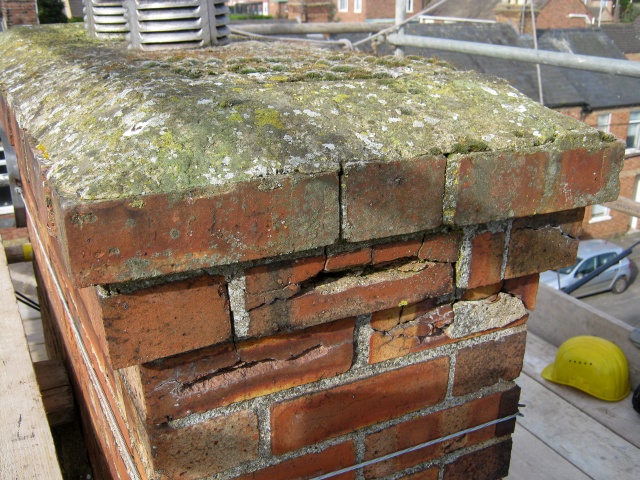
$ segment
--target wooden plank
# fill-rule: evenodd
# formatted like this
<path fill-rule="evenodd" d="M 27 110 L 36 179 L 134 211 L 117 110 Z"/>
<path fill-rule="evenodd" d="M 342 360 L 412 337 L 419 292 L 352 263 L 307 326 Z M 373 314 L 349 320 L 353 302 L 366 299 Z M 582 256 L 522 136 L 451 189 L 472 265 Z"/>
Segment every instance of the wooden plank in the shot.
<path fill-rule="evenodd" d="M 0 248 L 0 317 L 0 393 L 0 471 L 4 479 L 58 479 L 62 478 L 53 443 L 29 353 L 8 269 L 4 250 Z"/>
<path fill-rule="evenodd" d="M 554 361 L 557 348 L 533 334 L 528 334 L 523 371 L 534 380 L 542 384 L 548 389 L 561 397 L 565 400 L 629 442 L 640 449 L 640 415 L 633 410 L 631 403 L 631 395 L 619 402 L 604 402 L 576 389 L 544 380 L 540 375 L 541 370 Z"/>
<path fill-rule="evenodd" d="M 522 410 L 525 416 L 519 419 L 520 425 L 587 475 L 595 479 L 636 480 L 640 471 L 640 450 L 630 443 L 573 406 L 569 403 L 525 374 L 520 376 L 517 382 L 522 388 L 521 402 L 527 406 Z"/>
<path fill-rule="evenodd" d="M 547 480 L 551 479 L 590 480 L 590 477 L 585 474 L 528 431 L 522 425 L 518 424 L 513 435 L 513 446 L 508 480 Z"/>

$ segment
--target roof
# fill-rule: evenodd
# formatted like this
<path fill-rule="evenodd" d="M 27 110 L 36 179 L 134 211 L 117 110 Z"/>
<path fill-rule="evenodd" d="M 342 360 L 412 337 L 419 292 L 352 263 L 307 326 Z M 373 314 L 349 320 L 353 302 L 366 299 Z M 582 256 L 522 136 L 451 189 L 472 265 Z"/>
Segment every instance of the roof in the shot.
<path fill-rule="evenodd" d="M 640 53 L 640 16 L 632 23 L 604 24 L 601 26 L 601 30 L 614 42 L 618 49 L 625 53 Z"/>
<path fill-rule="evenodd" d="M 428 15 L 467 18 L 479 19 L 494 20 L 495 16 L 493 10 L 500 0 L 487 0 L 483 1 L 471 0 L 449 0 L 428 13 Z"/>
<path fill-rule="evenodd" d="M 640 91 L 637 87 L 637 80 L 633 78 L 564 68 L 541 66 L 544 103 L 551 108 L 564 108 L 578 106 L 593 109 L 614 108 L 640 104 Z M 535 100 L 539 99 L 536 65 L 516 61 L 429 49 L 405 47 L 406 55 L 419 55 L 439 58 L 462 70 L 472 70 L 501 77 L 521 92 Z M 531 35 L 519 35 L 510 24 L 451 24 L 447 25 L 429 24 L 411 24 L 407 26 L 407 34 L 519 47 L 533 48 L 533 41 Z M 545 30 L 539 33 L 539 48 L 548 50 L 621 59 L 625 59 L 624 55 L 602 31 L 588 29 Z M 391 53 L 393 47 L 381 44 L 378 48 L 379 53 Z M 350 35 L 353 42 L 365 35 Z"/>

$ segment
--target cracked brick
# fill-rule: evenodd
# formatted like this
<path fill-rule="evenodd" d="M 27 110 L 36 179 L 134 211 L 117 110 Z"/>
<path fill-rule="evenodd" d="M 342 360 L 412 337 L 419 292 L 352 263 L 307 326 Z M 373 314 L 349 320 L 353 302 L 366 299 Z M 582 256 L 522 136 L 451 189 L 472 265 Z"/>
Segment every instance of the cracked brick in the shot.
<path fill-rule="evenodd" d="M 260 396 L 337 375 L 350 369 L 353 357 L 353 343 L 354 319 L 346 319 L 292 333 L 246 341 L 201 350 L 139 366 L 140 382 L 143 390 L 147 422 L 157 423 Z"/>

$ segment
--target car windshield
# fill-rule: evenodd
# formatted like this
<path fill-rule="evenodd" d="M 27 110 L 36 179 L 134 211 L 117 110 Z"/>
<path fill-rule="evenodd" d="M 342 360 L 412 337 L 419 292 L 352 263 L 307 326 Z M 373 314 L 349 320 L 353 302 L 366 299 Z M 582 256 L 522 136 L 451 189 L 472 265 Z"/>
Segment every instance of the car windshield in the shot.
<path fill-rule="evenodd" d="M 575 264 L 569 267 L 565 267 L 558 270 L 559 273 L 562 274 L 570 274 L 577 266 L 582 260 L 582 258 L 578 257 Z"/>

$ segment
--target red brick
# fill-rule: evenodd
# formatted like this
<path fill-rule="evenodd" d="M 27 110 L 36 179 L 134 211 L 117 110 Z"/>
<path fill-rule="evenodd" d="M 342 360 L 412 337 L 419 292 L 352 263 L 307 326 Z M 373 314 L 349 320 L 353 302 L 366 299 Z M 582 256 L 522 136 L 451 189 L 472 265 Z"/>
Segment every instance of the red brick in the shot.
<path fill-rule="evenodd" d="M 491 480 L 502 479 L 508 475 L 512 446 L 512 442 L 510 438 L 497 444 L 492 445 L 484 449 L 462 456 L 452 463 L 445 466 L 444 475 L 444 480 Z"/>
<path fill-rule="evenodd" d="M 380 163 L 346 164 L 342 181 L 342 201 L 345 214 L 343 220 L 343 238 L 350 242 L 354 242 L 418 232 L 439 227 L 442 223 L 442 200 L 444 192 L 446 158 L 442 157 L 426 156 L 410 160 Z"/>
<path fill-rule="evenodd" d="M 246 286 L 245 305 L 247 309 L 252 309 L 267 303 L 271 303 L 277 299 L 287 299 L 300 291 L 299 284 L 314 277 L 323 270 L 326 260 L 324 256 L 316 256 L 281 262 L 254 267 L 246 270 Z"/>
<path fill-rule="evenodd" d="M 624 156 L 624 146 L 618 142 L 605 146 L 601 151 L 589 152 L 583 148 L 569 150 L 560 154 L 553 152 L 537 152 L 528 154 L 512 153 L 492 153 L 484 152 L 467 155 L 458 161 L 458 176 L 453 193 L 456 199 L 455 210 L 452 220 L 455 225 L 470 225 L 508 218 L 527 216 L 571 209 L 591 204 L 615 200 L 617 196 L 618 176 Z"/>
<path fill-rule="evenodd" d="M 252 411 L 241 411 L 224 416 L 209 419 L 201 423 L 181 428 L 173 429 L 169 427 L 158 428 L 151 439 L 156 471 L 161 471 L 166 478 L 197 479 L 217 473 L 258 458 L 259 433 L 257 416 Z"/>
<path fill-rule="evenodd" d="M 444 305 L 434 308 L 433 301 L 428 310 L 422 312 L 409 315 L 403 312 L 393 324 L 392 317 L 385 321 L 372 321 L 372 326 L 375 330 L 370 337 L 370 354 L 369 363 L 375 363 L 403 356 L 453 342 L 443 331 L 445 327 L 453 322 L 453 311 L 450 305 Z"/>
<path fill-rule="evenodd" d="M 238 342 L 236 348 L 231 344 L 202 350 L 140 366 L 141 381 L 144 392 L 148 419 L 149 423 L 159 423 L 171 418 L 179 418 L 194 412 L 200 412 L 334 376 L 348 370 L 352 364 L 354 319 L 347 319 L 296 332 L 252 341 Z"/>
<path fill-rule="evenodd" d="M 327 255 L 327 261 L 324 269 L 329 272 L 338 271 L 354 267 L 371 264 L 372 258 L 372 249 L 369 247 L 349 252 L 344 252 Z"/>
<path fill-rule="evenodd" d="M 346 442 L 341 444 L 328 448 L 320 452 L 304 455 L 275 465 L 261 470 L 237 477 L 237 480 L 302 480 L 311 478 L 352 466 L 356 463 L 355 450 L 355 446 L 353 442 Z M 355 470 L 354 471 L 331 477 L 338 480 L 348 480 L 355 479 Z"/>
<path fill-rule="evenodd" d="M 539 282 L 539 274 L 536 273 L 531 275 L 505 280 L 502 291 L 514 295 L 522 300 L 525 306 L 529 310 L 534 310 L 535 306 Z"/>
<path fill-rule="evenodd" d="M 457 232 L 445 233 L 426 236 L 418 254 L 419 258 L 425 260 L 443 262 L 449 262 L 453 263 L 458 261 L 461 240 L 461 234 Z"/>
<path fill-rule="evenodd" d="M 422 244 L 421 238 L 407 241 L 377 245 L 373 247 L 373 254 L 372 258 L 374 264 L 378 264 L 382 263 L 410 257 L 416 257 Z"/>
<path fill-rule="evenodd" d="M 371 460 L 461 431 L 500 418 L 500 409 L 504 394 L 497 393 L 456 407 L 443 410 L 398 424 L 367 436 L 365 440 L 365 460 Z M 365 468 L 365 478 L 377 478 L 392 474 L 442 456 L 447 453 L 491 439 L 495 436 L 497 426 L 489 426 L 477 431 L 407 453 L 386 461 L 380 462 Z"/>
<path fill-rule="evenodd" d="M 302 294 L 286 300 L 277 300 L 249 311 L 250 324 L 249 329 L 249 336 L 254 337 L 267 335 L 282 330 L 287 330 L 304 327 L 345 317 L 366 314 L 400 305 L 421 301 L 426 298 L 439 296 L 452 292 L 452 267 L 448 264 L 434 264 L 413 262 L 408 264 L 361 275 L 347 275 L 331 282 L 324 282 Z"/>
<path fill-rule="evenodd" d="M 437 466 L 433 466 L 422 471 L 400 477 L 400 480 L 437 480 L 439 477 L 440 468 Z"/>
<path fill-rule="evenodd" d="M 223 277 L 205 275 L 154 286 L 133 292 L 101 298 L 102 314 L 110 358 L 114 368 L 121 368 L 150 361 L 203 347 L 221 343 L 232 339 L 231 324 L 226 283 Z"/>
<path fill-rule="evenodd" d="M 526 332 L 521 332 L 500 339 L 479 344 L 459 350 L 456 357 L 456 362 L 453 391 L 453 395 L 459 396 L 475 392 L 484 387 L 490 386 L 501 380 L 509 381 L 518 377 L 522 369 L 525 346 Z"/>
<path fill-rule="evenodd" d="M 492 296 L 500 292 L 503 286 L 503 282 L 499 282 L 494 284 L 477 287 L 472 289 L 466 290 L 460 300 L 466 301 L 470 301 L 484 299 Z"/>
<path fill-rule="evenodd" d="M 406 367 L 288 401 L 273 405 L 271 409 L 271 432 L 272 450 L 274 454 L 280 454 L 322 441 L 432 405 L 440 403 L 446 396 L 449 368 L 449 357 L 441 357 L 427 362 Z"/>
<path fill-rule="evenodd" d="M 265 292 L 282 288 L 288 285 L 301 283 L 315 276 L 323 270 L 326 260 L 324 256 L 314 256 L 274 263 L 251 268 L 246 270 L 246 291 L 253 294 Z"/>
<path fill-rule="evenodd" d="M 507 279 L 529 275 L 544 271 L 573 265 L 575 261 L 579 242 L 578 238 L 572 235 L 581 223 L 583 209 L 525 218 L 515 220 L 512 227 L 509 244 L 509 250 L 505 273 Z M 575 222 L 568 222 L 573 218 Z"/>
<path fill-rule="evenodd" d="M 472 243 L 471 258 L 469 268 L 468 289 L 473 289 L 480 286 L 492 285 L 501 281 L 501 272 L 503 261 L 503 257 L 505 246 L 504 233 L 497 233 L 485 232 L 474 237 Z"/>
<path fill-rule="evenodd" d="M 316 175 L 284 176 L 195 191 L 178 198 L 162 194 L 81 204 L 54 204 L 57 224 L 61 228 L 60 237 L 75 284 L 80 286 L 123 282 L 135 279 L 269 257 L 284 253 L 304 251 L 334 243 L 339 235 L 338 178 L 336 172 Z"/>

